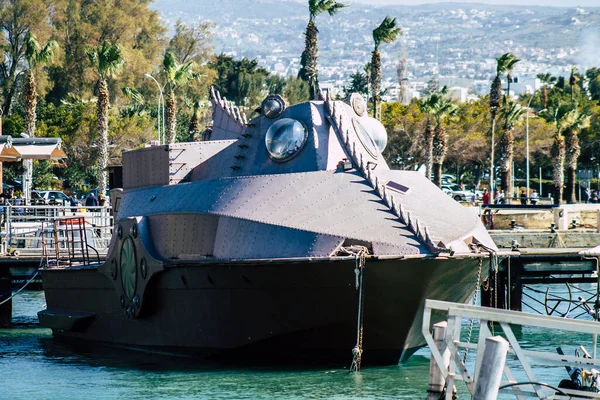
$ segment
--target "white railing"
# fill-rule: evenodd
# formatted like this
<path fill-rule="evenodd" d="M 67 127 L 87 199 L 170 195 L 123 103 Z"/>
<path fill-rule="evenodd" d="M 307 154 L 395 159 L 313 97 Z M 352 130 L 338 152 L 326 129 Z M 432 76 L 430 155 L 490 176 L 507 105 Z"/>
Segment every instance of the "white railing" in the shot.
<path fill-rule="evenodd" d="M 508 362 L 502 366 L 505 380 L 500 383 L 498 392 L 511 394 L 520 399 L 527 397 L 565 399 L 572 395 L 590 398 L 600 398 L 600 393 L 562 388 L 558 390 L 550 387 L 559 385 L 553 382 L 549 385 L 539 381 L 531 365 L 558 366 L 591 370 L 595 368 L 600 370 L 600 360 L 596 359 L 596 348 L 597 336 L 600 331 L 600 323 L 593 321 L 583 321 L 461 304 L 426 299 L 423 319 L 422 332 L 431 351 L 432 363 L 432 371 L 430 375 L 430 384 L 440 376 L 446 387 L 452 388 L 455 380 L 464 381 L 471 395 L 475 394 L 478 379 L 486 379 L 480 375 L 483 363 L 486 340 L 493 336 L 489 326 L 499 325 L 509 345 L 507 357 L 514 369 L 518 369 L 527 377 L 525 383 L 518 383 Z M 548 343 L 552 348 L 562 345 L 567 345 L 570 337 L 574 335 L 590 334 L 593 345 L 593 351 L 590 358 L 562 355 L 555 353 L 522 349 L 510 325 L 562 331 L 559 337 L 564 341 L 554 346 Z M 477 343 L 460 342 L 463 321 L 475 321 L 479 328 Z M 431 331 L 432 325 L 432 313 L 443 314 L 447 317 L 447 328 L 444 323 L 435 325 L 438 335 L 435 339 Z M 473 370 L 467 368 L 464 355 L 460 354 L 459 349 L 477 351 Z M 446 399 L 452 399 L 452 390 L 446 390 Z"/>
<path fill-rule="evenodd" d="M 85 227 L 87 242 L 101 257 L 105 257 L 112 236 L 113 224 L 112 211 L 110 207 L 94 207 L 51 205 L 15 205 L 7 204 L 2 207 L 2 223 L 0 255 L 5 256 L 40 256 L 44 254 L 43 244 L 44 238 L 54 237 L 53 228 L 55 220 L 63 220 L 83 218 Z"/>

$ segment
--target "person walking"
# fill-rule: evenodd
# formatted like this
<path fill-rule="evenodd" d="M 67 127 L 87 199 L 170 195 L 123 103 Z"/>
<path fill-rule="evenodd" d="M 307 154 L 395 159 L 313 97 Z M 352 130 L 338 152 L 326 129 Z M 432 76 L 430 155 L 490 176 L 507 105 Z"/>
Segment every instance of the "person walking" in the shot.
<path fill-rule="evenodd" d="M 95 196 L 93 192 L 91 192 L 86 199 L 85 204 L 86 207 L 98 207 L 99 205 L 98 199 Z"/>
<path fill-rule="evenodd" d="M 523 188 L 520 194 L 520 197 L 521 205 L 527 205 L 527 194 L 525 190 Z"/>

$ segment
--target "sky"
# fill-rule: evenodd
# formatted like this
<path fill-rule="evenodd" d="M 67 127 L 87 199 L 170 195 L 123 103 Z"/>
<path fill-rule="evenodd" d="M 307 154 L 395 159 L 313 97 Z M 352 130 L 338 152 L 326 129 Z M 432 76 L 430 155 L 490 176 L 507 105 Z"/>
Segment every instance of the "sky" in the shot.
<path fill-rule="evenodd" d="M 532 5 L 545 6 L 568 7 L 574 7 L 578 6 L 583 7 L 600 7 L 600 0 L 464 0 L 460 1 L 454 0 L 351 0 L 355 2 L 367 4 L 388 5 L 413 5 L 431 3 L 476 3 L 483 4 L 506 5 Z"/>

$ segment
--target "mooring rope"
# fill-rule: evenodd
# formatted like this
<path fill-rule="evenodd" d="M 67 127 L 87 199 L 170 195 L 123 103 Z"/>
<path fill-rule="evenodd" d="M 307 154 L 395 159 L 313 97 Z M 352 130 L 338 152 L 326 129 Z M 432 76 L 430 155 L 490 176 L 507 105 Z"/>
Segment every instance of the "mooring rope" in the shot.
<path fill-rule="evenodd" d="M 356 372 L 360 371 L 363 349 L 363 324 L 364 302 L 364 286 L 363 282 L 364 276 L 364 270 L 366 263 L 366 255 L 369 249 L 362 247 L 355 255 L 356 290 L 358 291 L 358 305 L 357 328 L 357 341 L 355 346 L 352 350 L 353 358 L 349 371 L 350 372 Z"/>
<path fill-rule="evenodd" d="M 8 298 L 4 299 L 5 300 L 0 301 L 0 306 L 8 302 L 9 301 L 27 287 L 35 278 L 38 274 L 38 269 L 36 269 L 27 279 L 26 277 L 25 283 L 22 287 L 17 290 L 13 292 L 13 288 L 8 291 L 0 295 L 0 298 L 5 297 L 3 296 L 9 295 Z"/>
<path fill-rule="evenodd" d="M 0 294 L 0 299 L 8 295 L 8 297 L 0 302 L 0 306 L 10 301 L 23 290 L 35 279 L 39 272 L 39 270 L 44 264 L 43 258 L 39 266 L 26 278 L 24 279 L 25 283 L 19 289 L 15 290 L 12 288 L 4 293 Z"/>

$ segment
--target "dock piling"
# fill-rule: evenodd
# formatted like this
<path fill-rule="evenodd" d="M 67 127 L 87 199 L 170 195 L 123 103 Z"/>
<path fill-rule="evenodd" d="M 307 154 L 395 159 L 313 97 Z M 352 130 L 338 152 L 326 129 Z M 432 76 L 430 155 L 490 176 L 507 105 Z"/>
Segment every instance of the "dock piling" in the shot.
<path fill-rule="evenodd" d="M 479 375 L 477 378 L 475 392 L 473 396 L 473 400 L 495 400 L 498 396 L 499 388 L 502 377 L 509 345 L 508 341 L 500 336 L 496 336 L 486 339 L 485 347 Z"/>
<path fill-rule="evenodd" d="M 439 399 L 441 393 L 443 393 L 445 385 L 445 379 L 441 372 L 442 369 L 447 370 L 450 363 L 450 351 L 447 347 L 445 340 L 447 327 L 447 322 L 443 321 L 433 325 L 433 338 L 438 349 L 442 356 L 444 365 L 439 367 L 433 357 L 431 357 L 430 364 L 428 395 L 427 399 Z"/>
<path fill-rule="evenodd" d="M 0 327 L 8 327 L 11 325 L 12 313 L 12 299 L 10 299 L 11 294 L 12 282 L 10 275 L 7 270 L 5 275 L 0 268 L 0 294 L 7 294 L 4 296 L 0 297 L 0 302 L 6 301 L 4 304 L 0 305 Z"/>

